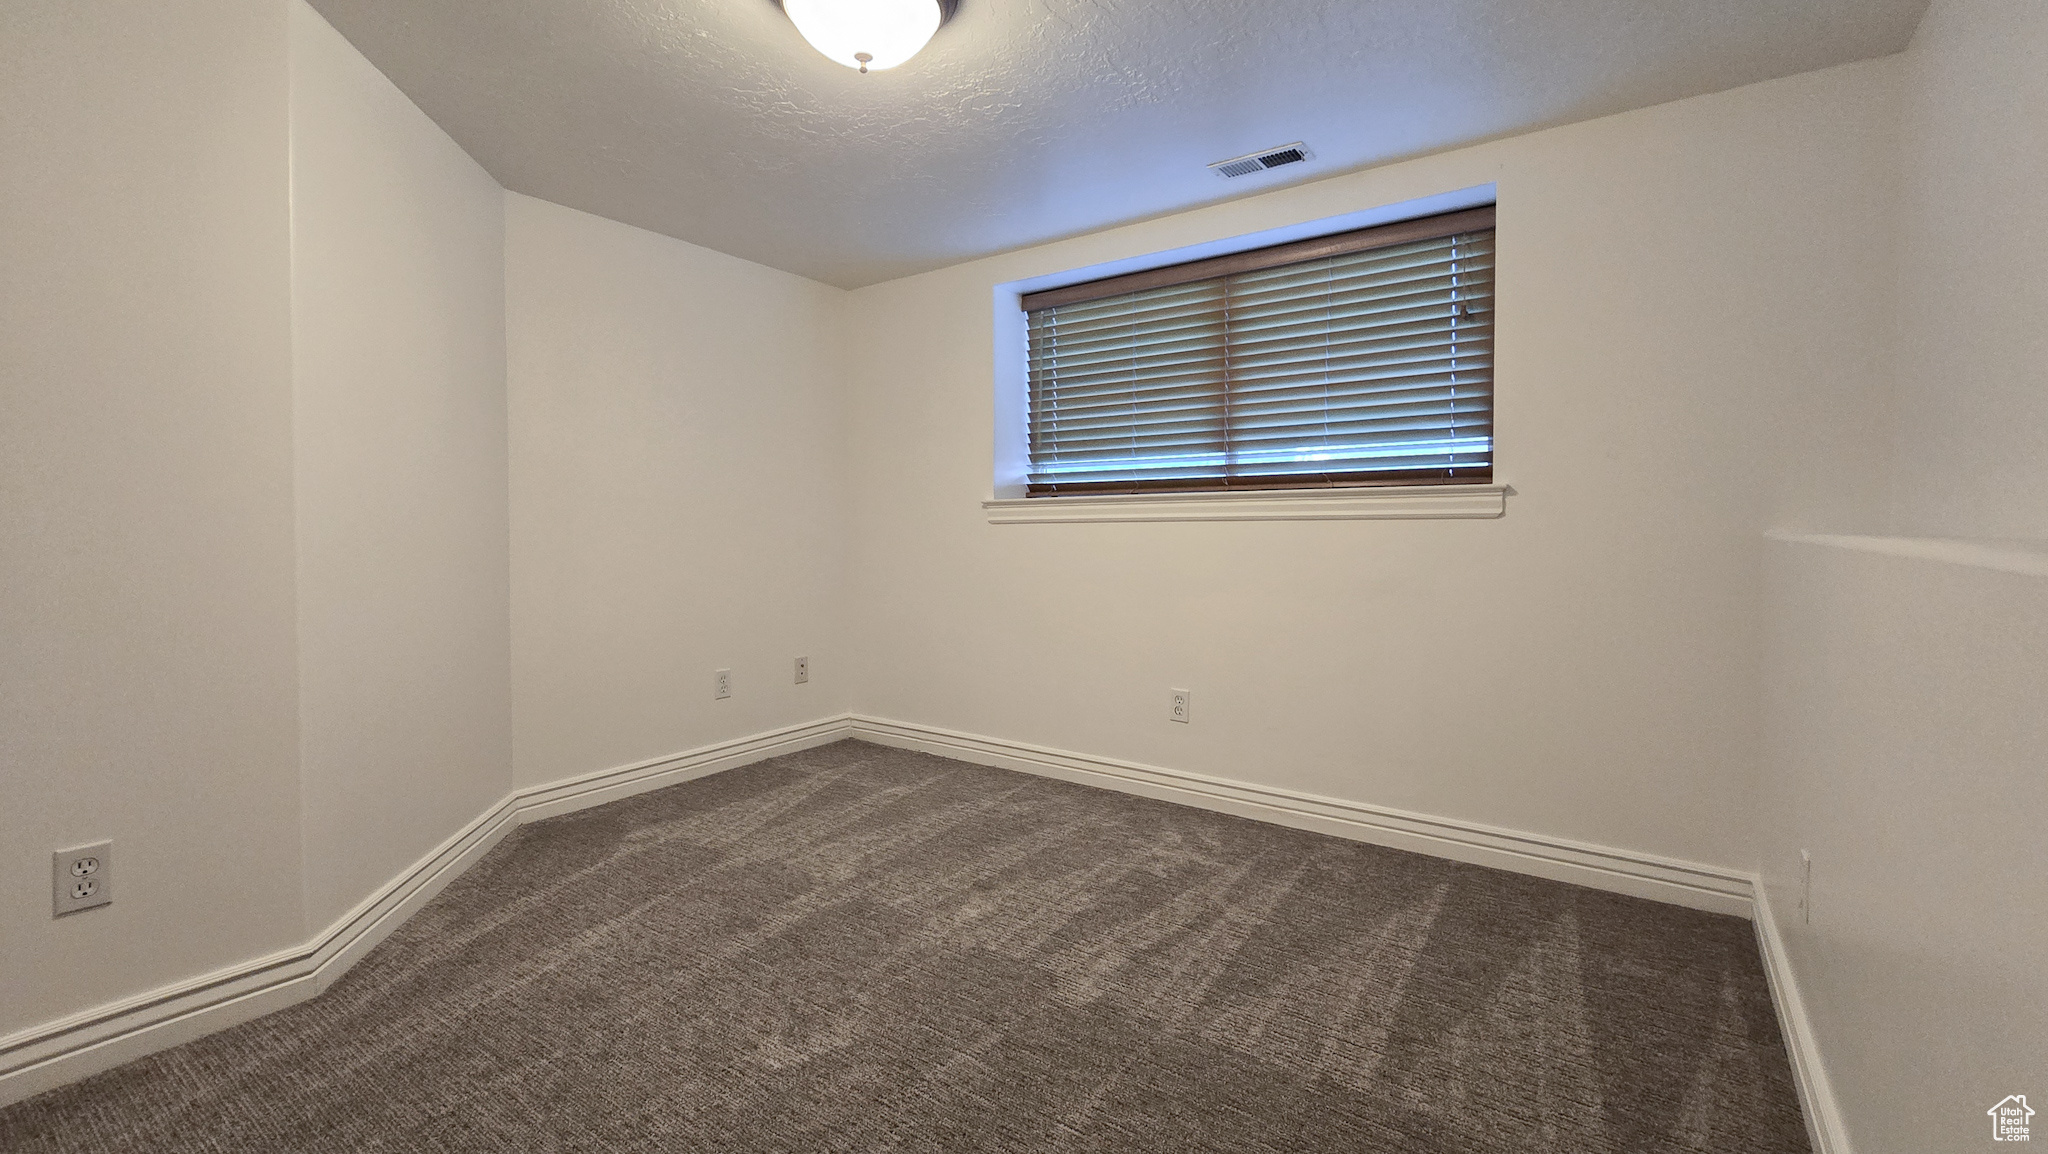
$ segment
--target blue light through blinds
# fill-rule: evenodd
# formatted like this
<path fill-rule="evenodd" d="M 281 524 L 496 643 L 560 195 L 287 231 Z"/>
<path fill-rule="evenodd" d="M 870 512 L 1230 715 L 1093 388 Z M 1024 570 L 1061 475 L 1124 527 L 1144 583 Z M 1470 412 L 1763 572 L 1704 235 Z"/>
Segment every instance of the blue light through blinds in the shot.
<path fill-rule="evenodd" d="M 1489 228 L 1039 309 L 1029 312 L 1029 437 L 1033 493 L 1111 489 L 1262 487 L 1305 484 L 1437 483 L 1491 479 L 1494 232 Z"/>

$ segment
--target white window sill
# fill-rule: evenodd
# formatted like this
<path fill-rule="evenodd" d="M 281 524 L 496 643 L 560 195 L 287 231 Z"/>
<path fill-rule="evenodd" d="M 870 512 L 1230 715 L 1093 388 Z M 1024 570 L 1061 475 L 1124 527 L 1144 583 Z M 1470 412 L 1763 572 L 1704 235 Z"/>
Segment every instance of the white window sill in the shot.
<path fill-rule="evenodd" d="M 1486 519 L 1503 517 L 1511 487 L 1503 485 L 1439 485 L 1257 491 L 1253 492 L 1128 494 L 983 500 L 983 506 L 991 524 L 1099 522 L 1402 519 Z"/>

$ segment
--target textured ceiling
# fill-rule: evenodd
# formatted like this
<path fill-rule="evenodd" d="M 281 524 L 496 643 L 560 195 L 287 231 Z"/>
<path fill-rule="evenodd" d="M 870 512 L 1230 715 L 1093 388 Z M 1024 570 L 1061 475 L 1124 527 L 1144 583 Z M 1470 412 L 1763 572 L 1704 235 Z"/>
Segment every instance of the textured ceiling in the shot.
<path fill-rule="evenodd" d="M 315 0 L 311 3 L 508 188 L 838 285 L 854 287 L 1037 242 L 1434 150 L 1893 52 L 1904 47 L 1928 0 L 965 0 L 923 53 L 899 69 L 862 76 L 811 51 L 771 0 Z M 1208 162 L 1299 139 L 1315 149 L 1313 162 L 1226 182 L 1205 169 Z"/>

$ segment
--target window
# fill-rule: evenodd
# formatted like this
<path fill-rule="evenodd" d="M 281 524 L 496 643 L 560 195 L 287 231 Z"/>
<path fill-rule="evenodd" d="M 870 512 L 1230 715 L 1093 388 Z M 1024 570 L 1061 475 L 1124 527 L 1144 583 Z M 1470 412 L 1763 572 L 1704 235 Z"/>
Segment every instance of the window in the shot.
<path fill-rule="evenodd" d="M 1029 294 L 1021 300 L 1027 316 L 1029 495 L 1296 488 L 1310 486 L 1485 484 L 1492 480 L 1492 363 L 1494 208 L 1488 206 Z"/>

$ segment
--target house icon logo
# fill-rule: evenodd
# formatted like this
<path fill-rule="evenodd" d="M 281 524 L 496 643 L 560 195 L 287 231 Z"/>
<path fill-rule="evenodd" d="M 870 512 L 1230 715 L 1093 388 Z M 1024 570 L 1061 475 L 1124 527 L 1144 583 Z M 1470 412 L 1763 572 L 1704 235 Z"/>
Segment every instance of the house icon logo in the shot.
<path fill-rule="evenodd" d="M 1987 1113 L 1992 1119 L 1994 1141 L 2030 1141 L 2030 1125 L 2029 1120 L 2035 1111 L 2028 1106 L 2024 1095 L 2011 1095 L 1989 1109 Z"/>

